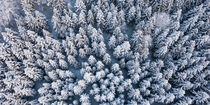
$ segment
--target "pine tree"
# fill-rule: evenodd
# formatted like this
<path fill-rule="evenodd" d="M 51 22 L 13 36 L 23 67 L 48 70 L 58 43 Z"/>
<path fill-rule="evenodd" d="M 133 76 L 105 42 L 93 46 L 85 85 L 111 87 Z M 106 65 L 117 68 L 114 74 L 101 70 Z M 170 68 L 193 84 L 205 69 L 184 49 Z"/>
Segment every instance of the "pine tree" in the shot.
<path fill-rule="evenodd" d="M 83 26 L 86 24 L 86 16 L 84 12 L 85 11 L 81 11 L 79 15 L 79 16 L 78 20 L 80 25 Z"/>
<path fill-rule="evenodd" d="M 99 9 L 96 15 L 97 28 L 98 27 L 103 26 L 104 22 L 104 15 L 101 9 Z"/>
<path fill-rule="evenodd" d="M 89 10 L 88 9 L 87 20 L 88 23 L 93 25 L 94 21 L 94 17 L 92 12 L 93 11 Z"/>
<path fill-rule="evenodd" d="M 116 47 L 117 43 L 116 41 L 116 37 L 114 36 L 115 35 L 111 36 L 108 43 L 110 49 L 111 48 L 112 49 Z"/>
<path fill-rule="evenodd" d="M 103 62 L 106 64 L 109 64 L 111 62 L 111 58 L 109 54 L 107 53 L 106 53 L 103 58 Z"/>
<path fill-rule="evenodd" d="M 77 12 L 82 11 L 83 11 L 87 8 L 86 7 L 84 3 L 83 0 L 77 0 L 75 3 L 75 7 Z"/>

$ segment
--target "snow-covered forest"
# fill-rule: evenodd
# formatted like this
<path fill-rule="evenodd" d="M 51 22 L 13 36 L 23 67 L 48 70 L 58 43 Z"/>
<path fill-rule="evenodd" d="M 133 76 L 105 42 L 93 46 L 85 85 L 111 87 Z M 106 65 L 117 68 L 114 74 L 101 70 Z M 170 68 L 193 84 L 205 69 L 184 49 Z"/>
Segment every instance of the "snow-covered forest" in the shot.
<path fill-rule="evenodd" d="M 0 0 L 0 101 L 0 105 L 209 105 L 210 103 L 210 4 L 210 0 Z"/>

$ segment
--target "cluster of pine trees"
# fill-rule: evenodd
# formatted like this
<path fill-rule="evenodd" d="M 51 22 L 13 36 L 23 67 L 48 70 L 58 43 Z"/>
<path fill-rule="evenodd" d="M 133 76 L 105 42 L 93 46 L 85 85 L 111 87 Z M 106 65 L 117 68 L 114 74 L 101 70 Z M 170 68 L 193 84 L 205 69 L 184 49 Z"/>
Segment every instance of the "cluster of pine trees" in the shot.
<path fill-rule="evenodd" d="M 5 27 L 1 34 L 3 38 L 0 44 L 0 105 L 7 105 L 93 105 L 97 104 L 102 105 L 150 105 L 156 103 L 161 103 L 169 105 L 196 105 L 209 104 L 210 100 L 209 96 L 210 84 L 210 20 L 210 0 L 21 0 L 21 13 L 15 19 L 14 26 Z"/>

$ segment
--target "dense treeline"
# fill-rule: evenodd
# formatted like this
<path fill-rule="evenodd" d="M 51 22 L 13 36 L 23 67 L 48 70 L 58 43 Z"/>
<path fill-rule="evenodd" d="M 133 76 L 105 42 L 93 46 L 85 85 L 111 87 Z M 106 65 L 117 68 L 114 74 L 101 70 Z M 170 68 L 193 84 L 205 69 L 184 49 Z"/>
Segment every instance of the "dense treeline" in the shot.
<path fill-rule="evenodd" d="M 37 105 L 41 104 L 46 105 L 88 105 L 92 104 L 109 105 L 121 105 L 125 104 L 134 105 L 149 105 L 155 103 L 163 103 L 169 105 L 193 105 L 209 104 L 210 54 L 210 30 L 209 32 L 210 7 L 209 0 L 21 0 L 21 5 L 22 13 L 15 17 L 15 27 L 5 27 L 1 34 L 4 40 L 0 44 L 0 104 L 5 105 Z"/>

